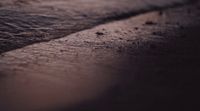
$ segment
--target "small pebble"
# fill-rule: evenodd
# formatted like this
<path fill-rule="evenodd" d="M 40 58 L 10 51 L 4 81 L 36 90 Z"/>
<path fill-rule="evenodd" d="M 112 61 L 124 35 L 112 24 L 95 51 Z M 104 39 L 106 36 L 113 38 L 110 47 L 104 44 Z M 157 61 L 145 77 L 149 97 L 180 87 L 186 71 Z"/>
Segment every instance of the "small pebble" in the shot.
<path fill-rule="evenodd" d="M 164 34 L 161 32 L 153 32 L 152 35 L 162 36 Z"/>
<path fill-rule="evenodd" d="M 96 35 L 101 36 L 105 34 L 102 32 L 96 32 Z"/>
<path fill-rule="evenodd" d="M 123 48 L 122 47 L 118 47 L 118 48 L 117 52 L 120 53 L 122 53 Z"/>
<path fill-rule="evenodd" d="M 155 25 L 158 24 L 152 21 L 146 21 L 145 24 L 148 25 Z"/>
<path fill-rule="evenodd" d="M 137 30 L 140 28 L 136 27 L 133 29 Z"/>
<path fill-rule="evenodd" d="M 4 57 L 4 55 L 2 54 L 0 54 L 1 57 Z"/>
<path fill-rule="evenodd" d="M 161 17 L 163 15 L 163 11 L 159 11 L 158 13 Z"/>
<path fill-rule="evenodd" d="M 65 50 L 60 50 L 60 52 L 65 52 Z"/>

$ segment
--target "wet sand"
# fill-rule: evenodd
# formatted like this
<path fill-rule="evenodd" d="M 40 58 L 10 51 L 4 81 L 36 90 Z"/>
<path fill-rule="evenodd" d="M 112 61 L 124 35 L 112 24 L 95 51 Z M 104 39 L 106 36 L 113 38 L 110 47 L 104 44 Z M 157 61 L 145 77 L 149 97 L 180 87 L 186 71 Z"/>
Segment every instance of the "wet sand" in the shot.
<path fill-rule="evenodd" d="M 198 88 L 199 84 L 200 49 L 199 40 L 200 18 L 199 3 L 171 8 L 164 10 L 150 12 L 136 16 L 127 19 L 104 24 L 66 36 L 62 38 L 45 42 L 35 44 L 1 54 L 0 59 L 0 102 L 3 110 L 7 109 L 11 111 L 87 111 L 91 110 L 96 111 L 146 111 L 150 110 L 161 111 L 180 111 L 188 110 L 192 111 L 199 107 L 199 93 Z"/>

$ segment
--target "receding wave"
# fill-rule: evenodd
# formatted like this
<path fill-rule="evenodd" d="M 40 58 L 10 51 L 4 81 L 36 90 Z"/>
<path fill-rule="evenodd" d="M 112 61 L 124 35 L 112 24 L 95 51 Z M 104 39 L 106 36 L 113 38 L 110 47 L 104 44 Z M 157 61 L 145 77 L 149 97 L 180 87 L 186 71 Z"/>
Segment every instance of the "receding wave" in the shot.
<path fill-rule="evenodd" d="M 7 0 L 3 1 L 0 1 L 0 53 L 12 50 L 26 46 L 34 43 L 48 41 L 52 39 L 60 38 L 75 32 L 86 29 L 91 28 L 99 24 L 105 23 L 111 21 L 122 19 L 138 14 L 167 7 L 179 5 L 188 2 L 195 1 L 193 0 L 108 0 L 55 0 L 57 1 L 51 0 Z"/>

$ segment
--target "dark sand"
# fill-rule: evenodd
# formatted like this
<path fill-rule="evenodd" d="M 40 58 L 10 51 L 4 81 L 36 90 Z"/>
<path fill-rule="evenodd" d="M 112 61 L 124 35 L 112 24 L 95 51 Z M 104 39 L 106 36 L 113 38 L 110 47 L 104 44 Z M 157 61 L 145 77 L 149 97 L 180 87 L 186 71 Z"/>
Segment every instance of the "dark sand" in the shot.
<path fill-rule="evenodd" d="M 14 47 L 16 50 L 8 51 L 4 50 L 0 57 L 0 108 L 4 111 L 29 111 L 152 111 L 195 111 L 199 109 L 199 92 L 198 88 L 200 84 L 199 78 L 200 70 L 200 46 L 199 42 L 200 28 L 200 2 L 167 9 L 149 12 L 123 20 L 115 21 L 86 30 L 69 35 L 62 38 L 43 43 L 38 43 L 18 49 Z M 47 25 L 48 21 L 43 23 L 47 29 L 52 27 Z M 24 16 L 21 12 L 17 14 L 20 18 Z M 26 18 L 32 20 L 32 16 Z M 98 19 L 92 19 L 95 21 Z"/>

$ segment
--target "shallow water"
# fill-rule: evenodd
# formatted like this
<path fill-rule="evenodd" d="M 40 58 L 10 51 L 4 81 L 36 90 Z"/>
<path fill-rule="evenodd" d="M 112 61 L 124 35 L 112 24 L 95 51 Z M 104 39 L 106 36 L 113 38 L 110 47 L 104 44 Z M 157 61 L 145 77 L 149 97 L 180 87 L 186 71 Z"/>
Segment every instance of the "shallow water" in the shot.
<path fill-rule="evenodd" d="M 91 28 L 97 25 L 111 21 L 127 18 L 131 16 L 153 10 L 162 8 L 166 8 L 172 6 L 183 3 L 190 0 L 108 0 L 55 0 L 57 1 L 51 0 L 7 0 L 5 1 L 0 1 L 0 47 L 0 53 L 1 53 L 19 48 L 35 43 L 46 41 L 53 39 L 60 38 L 75 32 L 86 29 Z"/>

